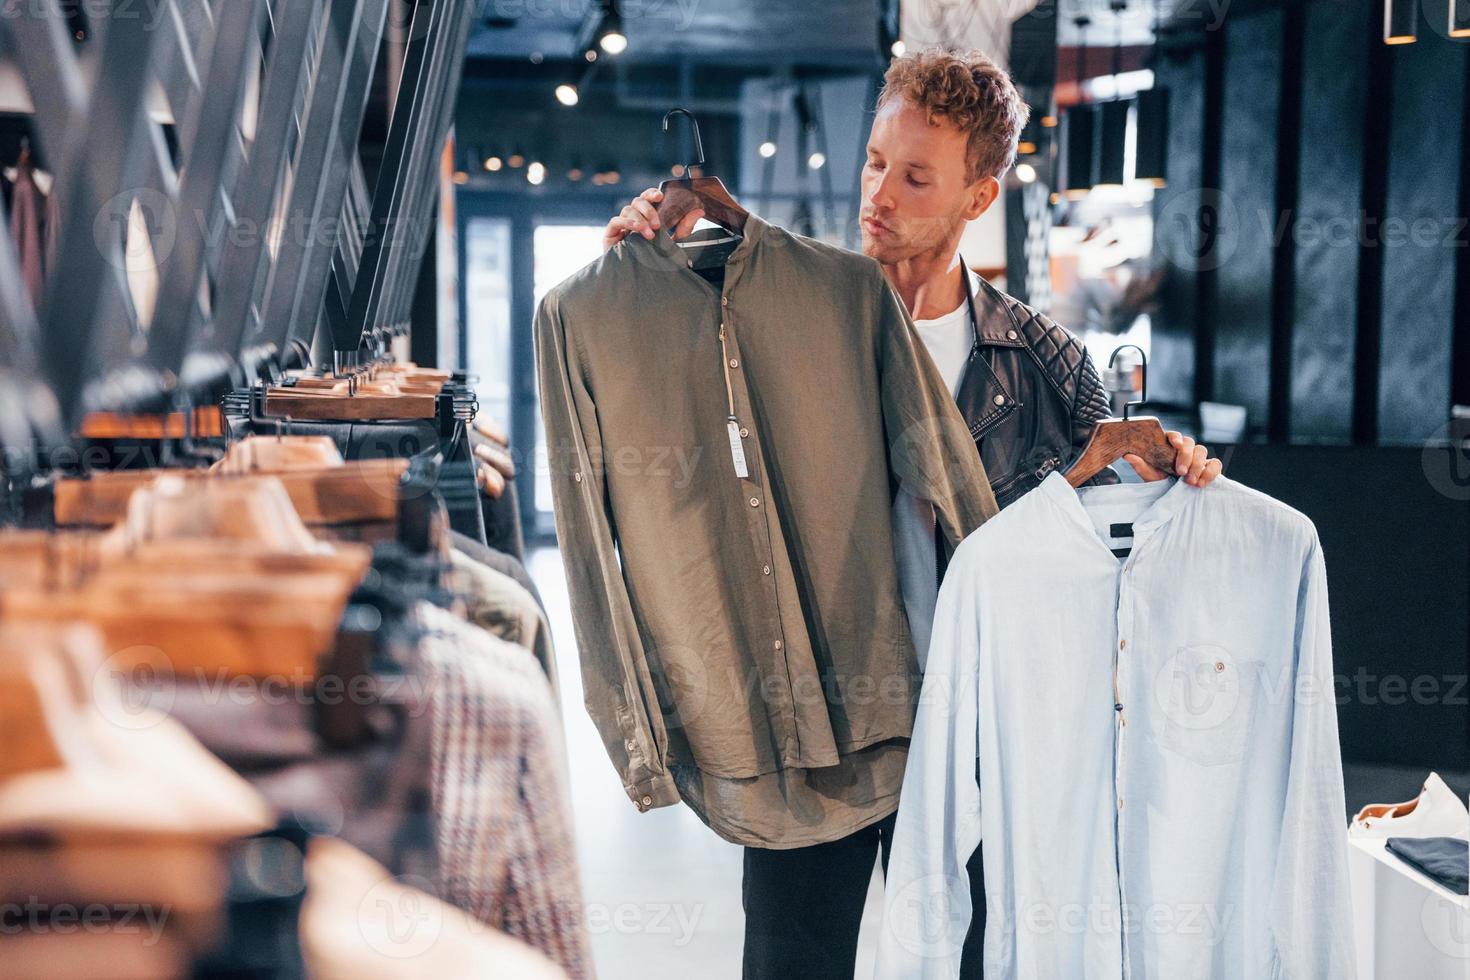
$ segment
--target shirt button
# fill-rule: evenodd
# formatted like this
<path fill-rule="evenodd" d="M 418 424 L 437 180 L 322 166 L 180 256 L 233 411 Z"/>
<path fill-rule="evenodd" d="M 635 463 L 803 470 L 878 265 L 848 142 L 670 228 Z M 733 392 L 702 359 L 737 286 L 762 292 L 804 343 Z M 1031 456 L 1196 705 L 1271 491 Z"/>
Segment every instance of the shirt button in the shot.
<path fill-rule="evenodd" d="M 1005 404 L 1005 400 L 1004 396 L 1000 395 L 995 395 L 993 401 L 998 406 Z"/>
<path fill-rule="evenodd" d="M 730 358 L 729 363 L 730 367 L 734 368 L 738 368 L 739 362 L 737 358 Z"/>
<path fill-rule="evenodd" d="M 646 807 L 651 806 L 652 800 L 650 796 L 644 796 L 641 800 L 642 805 Z"/>
<path fill-rule="evenodd" d="M 749 436 L 749 430 L 745 427 L 741 427 L 739 431 L 742 438 Z"/>
<path fill-rule="evenodd" d="M 724 296 L 721 301 L 723 307 L 728 307 L 729 303 L 728 297 Z"/>
<path fill-rule="evenodd" d="M 1126 639 L 1119 640 L 1119 649 L 1121 650 L 1126 648 Z"/>
<path fill-rule="evenodd" d="M 759 500 L 755 497 L 749 498 L 749 503 L 751 507 L 759 507 Z"/>
<path fill-rule="evenodd" d="M 625 739 L 625 746 L 628 751 L 631 752 L 635 750 L 635 742 L 631 739 Z"/>
<path fill-rule="evenodd" d="M 582 480 L 582 476 L 579 472 L 573 474 L 573 478 L 574 482 L 580 483 Z"/>
<path fill-rule="evenodd" d="M 783 642 L 780 640 L 776 640 L 773 645 L 775 650 L 780 651 L 783 647 Z"/>
<path fill-rule="evenodd" d="M 768 564 L 762 566 L 762 573 L 765 575 L 771 575 L 771 568 Z"/>
<path fill-rule="evenodd" d="M 1225 665 L 1222 661 L 1218 661 L 1214 663 L 1214 668 L 1217 673 L 1223 672 L 1225 669 Z"/>

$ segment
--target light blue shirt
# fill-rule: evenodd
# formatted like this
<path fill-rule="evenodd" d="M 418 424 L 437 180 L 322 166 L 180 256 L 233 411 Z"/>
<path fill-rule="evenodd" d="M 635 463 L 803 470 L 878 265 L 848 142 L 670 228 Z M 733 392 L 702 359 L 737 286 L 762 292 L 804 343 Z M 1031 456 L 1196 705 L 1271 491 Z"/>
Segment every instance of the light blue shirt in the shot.
<path fill-rule="evenodd" d="M 1355 975 L 1346 858 L 1345 810 L 1334 696 L 1325 569 L 1315 527 L 1298 511 L 1223 476 L 1203 490 L 1176 480 L 1072 489 L 1058 471 L 964 540 L 949 567 L 940 594 L 888 871 L 878 980 L 958 977 L 961 946 L 971 918 L 966 861 L 983 837 L 987 921 L 983 960 L 986 978 L 1327 978 L 1349 980 Z M 1112 524 L 1132 524 L 1131 554 L 1116 557 Z"/>

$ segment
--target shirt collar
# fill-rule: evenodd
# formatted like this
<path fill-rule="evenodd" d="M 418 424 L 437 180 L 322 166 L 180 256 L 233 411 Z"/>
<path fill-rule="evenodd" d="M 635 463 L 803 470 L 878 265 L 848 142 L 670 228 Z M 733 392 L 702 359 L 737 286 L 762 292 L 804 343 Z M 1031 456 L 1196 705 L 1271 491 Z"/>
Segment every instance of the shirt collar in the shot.
<path fill-rule="evenodd" d="M 749 255 L 761 237 L 767 224 L 757 215 L 751 211 L 747 217 L 742 240 L 731 253 L 727 259 L 727 265 L 740 263 Z M 661 229 L 650 243 L 660 255 L 678 266 L 691 267 L 692 260 L 667 232 Z"/>
<path fill-rule="evenodd" d="M 1104 499 L 1154 499 L 1132 523 L 1135 536 L 1149 532 L 1164 525 L 1188 503 L 1191 491 L 1196 489 L 1175 476 L 1165 478 L 1169 486 L 1160 493 L 1157 482 L 1115 484 L 1087 488 L 1087 495 Z M 1060 470 L 1053 470 L 1038 487 L 1064 512 L 1091 536 L 1097 537 L 1096 527 L 1088 514 L 1078 491 L 1071 486 Z"/>

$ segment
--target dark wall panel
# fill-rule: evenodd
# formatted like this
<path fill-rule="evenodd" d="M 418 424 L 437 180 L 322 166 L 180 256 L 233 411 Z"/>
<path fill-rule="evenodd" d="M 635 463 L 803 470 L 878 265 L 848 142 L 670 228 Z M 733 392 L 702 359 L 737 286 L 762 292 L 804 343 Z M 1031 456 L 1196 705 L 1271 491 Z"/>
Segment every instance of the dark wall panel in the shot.
<path fill-rule="evenodd" d="M 1451 769 L 1470 767 L 1470 687 L 1470 606 L 1470 493 L 1454 477 L 1456 463 L 1448 449 L 1282 446 L 1227 446 L 1230 477 L 1301 510 L 1316 525 L 1327 565 L 1341 744 L 1346 760 Z M 1351 492 L 1322 474 L 1352 474 Z"/>
<path fill-rule="evenodd" d="M 1421 25 L 1418 43 L 1391 48 L 1391 94 L 1386 206 L 1382 228 L 1374 230 L 1384 262 L 1378 404 L 1378 438 L 1383 443 L 1421 443 L 1446 424 L 1449 410 L 1458 243 L 1464 241 L 1464 230 L 1459 227 L 1460 154 L 1463 121 L 1466 48 Z"/>
<path fill-rule="evenodd" d="M 1201 45 L 1177 51 L 1161 51 L 1154 64 L 1156 84 L 1169 90 L 1168 147 L 1168 184 L 1154 196 L 1155 254 L 1163 270 L 1158 312 L 1153 316 L 1149 381 L 1151 399 L 1192 405 L 1196 397 L 1196 335 L 1199 320 L 1198 297 L 1198 205 L 1201 199 L 1204 114 L 1205 56 Z"/>
<path fill-rule="evenodd" d="M 1344 69 L 1359 63 L 1375 29 L 1368 4 L 1315 0 L 1304 11 L 1297 204 L 1292 219 L 1295 280 L 1291 305 L 1290 438 L 1296 442 L 1350 443 L 1353 420 L 1355 328 L 1357 320 L 1359 224 L 1363 171 L 1363 126 L 1368 92 L 1365 72 Z"/>
<path fill-rule="evenodd" d="M 1221 182 L 1220 191 L 1222 255 L 1216 276 L 1214 391 L 1215 399 L 1246 406 L 1251 430 L 1260 430 L 1268 419 L 1271 358 L 1273 253 L 1278 224 L 1275 177 L 1277 169 L 1283 14 L 1277 9 L 1230 17 L 1225 25 L 1224 86 L 1221 122 Z"/>

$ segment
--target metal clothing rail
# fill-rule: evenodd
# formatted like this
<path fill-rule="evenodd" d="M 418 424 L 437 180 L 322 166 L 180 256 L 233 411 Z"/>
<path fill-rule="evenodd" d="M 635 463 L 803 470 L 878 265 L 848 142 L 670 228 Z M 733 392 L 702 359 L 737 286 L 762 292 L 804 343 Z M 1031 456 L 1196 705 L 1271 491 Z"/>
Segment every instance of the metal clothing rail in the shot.
<path fill-rule="evenodd" d="M 75 429 L 84 413 L 97 410 L 165 410 L 212 399 L 218 391 L 282 361 L 289 346 L 305 347 L 320 320 L 328 323 L 333 347 L 347 355 L 404 327 L 433 214 L 437 163 L 452 117 L 476 0 L 415 0 L 384 160 L 370 192 L 357 149 L 393 0 L 114 0 L 87 5 L 89 37 L 79 51 L 60 0 L 0 0 L 0 24 L 35 109 L 34 131 L 53 172 L 55 259 L 39 302 L 33 303 L 8 240 L 0 249 L 0 449 Z M 155 288 L 151 312 L 134 307 L 140 270 Z M 159 94 L 172 116 L 171 133 L 148 109 Z"/>

